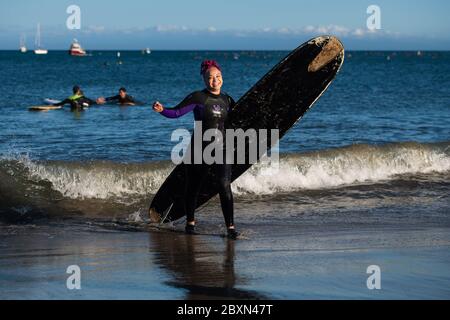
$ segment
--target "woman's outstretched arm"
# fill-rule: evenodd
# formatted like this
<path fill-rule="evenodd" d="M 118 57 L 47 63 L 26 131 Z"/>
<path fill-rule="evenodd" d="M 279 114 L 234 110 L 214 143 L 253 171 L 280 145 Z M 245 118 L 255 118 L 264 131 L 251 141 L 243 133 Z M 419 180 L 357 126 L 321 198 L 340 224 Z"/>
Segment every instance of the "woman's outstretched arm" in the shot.
<path fill-rule="evenodd" d="M 198 104 L 198 102 L 195 96 L 195 93 L 188 95 L 183 101 L 176 106 L 172 108 L 164 108 L 159 102 L 155 102 L 153 106 L 154 110 L 159 112 L 164 116 L 168 118 L 177 118 L 182 116 L 192 111 Z M 161 109 L 162 107 L 162 111 L 160 111 Z"/>

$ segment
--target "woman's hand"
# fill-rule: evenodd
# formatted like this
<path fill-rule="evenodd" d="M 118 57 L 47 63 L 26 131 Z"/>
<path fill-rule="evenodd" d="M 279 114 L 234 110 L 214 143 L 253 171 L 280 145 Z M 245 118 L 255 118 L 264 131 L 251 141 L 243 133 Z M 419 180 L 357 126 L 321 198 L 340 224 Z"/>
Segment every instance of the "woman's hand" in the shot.
<path fill-rule="evenodd" d="M 153 110 L 159 113 L 163 111 L 164 109 L 163 105 L 158 101 L 157 101 L 153 103 Z"/>
<path fill-rule="evenodd" d="M 104 104 L 105 102 L 105 98 L 103 97 L 99 97 L 98 99 L 97 97 L 96 103 L 99 104 Z"/>

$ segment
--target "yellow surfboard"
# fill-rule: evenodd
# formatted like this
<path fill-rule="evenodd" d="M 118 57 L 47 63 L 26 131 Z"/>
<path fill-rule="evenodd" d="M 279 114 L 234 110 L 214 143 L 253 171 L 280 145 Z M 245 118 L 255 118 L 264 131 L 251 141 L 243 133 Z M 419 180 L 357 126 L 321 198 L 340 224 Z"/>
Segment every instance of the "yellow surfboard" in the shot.
<path fill-rule="evenodd" d="M 40 106 L 33 106 L 28 108 L 29 111 L 45 111 L 61 109 L 63 107 L 61 106 L 46 105 L 42 105 Z"/>

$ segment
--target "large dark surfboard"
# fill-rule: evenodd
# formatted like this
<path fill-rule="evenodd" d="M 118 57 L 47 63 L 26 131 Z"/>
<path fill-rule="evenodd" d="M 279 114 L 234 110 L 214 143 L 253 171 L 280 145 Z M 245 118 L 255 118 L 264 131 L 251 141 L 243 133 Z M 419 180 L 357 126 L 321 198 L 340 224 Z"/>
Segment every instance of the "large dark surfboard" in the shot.
<path fill-rule="evenodd" d="M 318 99 L 328 87 L 338 72 L 344 61 L 344 47 L 337 38 L 330 36 L 322 36 L 313 39 L 303 44 L 289 54 L 252 87 L 236 104 L 230 113 L 227 128 L 257 129 L 279 129 L 280 140 L 290 128 L 299 120 Z M 186 164 L 180 164 L 170 174 L 154 197 L 149 212 L 151 221 L 163 223 L 177 220 L 185 215 L 185 190 L 190 186 L 186 185 L 185 168 Z M 197 208 L 203 205 L 218 193 L 218 187 L 212 170 L 205 180 L 198 198 Z M 250 168 L 251 164 L 237 164 L 232 166 L 232 177 L 233 181 Z M 269 145 L 273 146 L 277 141 L 269 141 Z"/>

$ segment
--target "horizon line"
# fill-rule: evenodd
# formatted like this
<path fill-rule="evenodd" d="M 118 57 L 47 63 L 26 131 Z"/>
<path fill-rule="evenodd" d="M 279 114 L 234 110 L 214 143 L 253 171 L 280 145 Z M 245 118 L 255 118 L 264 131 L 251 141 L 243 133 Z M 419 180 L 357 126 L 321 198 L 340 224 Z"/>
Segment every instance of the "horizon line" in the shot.
<path fill-rule="evenodd" d="M 228 52 L 243 51 L 272 51 L 276 52 L 285 51 L 291 51 L 297 48 L 289 49 L 150 49 L 151 52 L 164 52 L 171 51 L 176 52 L 185 51 L 183 52 L 202 51 Z M 419 51 L 424 52 L 450 52 L 450 49 L 423 49 L 417 48 L 419 49 L 345 49 L 345 52 L 415 52 Z M 128 52 L 141 52 L 147 48 L 142 49 L 98 49 L 86 50 L 87 53 L 92 52 L 115 52 L 119 51 Z M 51 51 L 60 52 L 66 52 L 70 49 L 47 49 L 49 53 Z M 21 54 L 20 49 L 0 49 L 2 51 L 17 52 Z M 23 54 L 34 51 L 34 47 L 33 49 L 28 49 L 26 53 L 22 53 Z"/>

